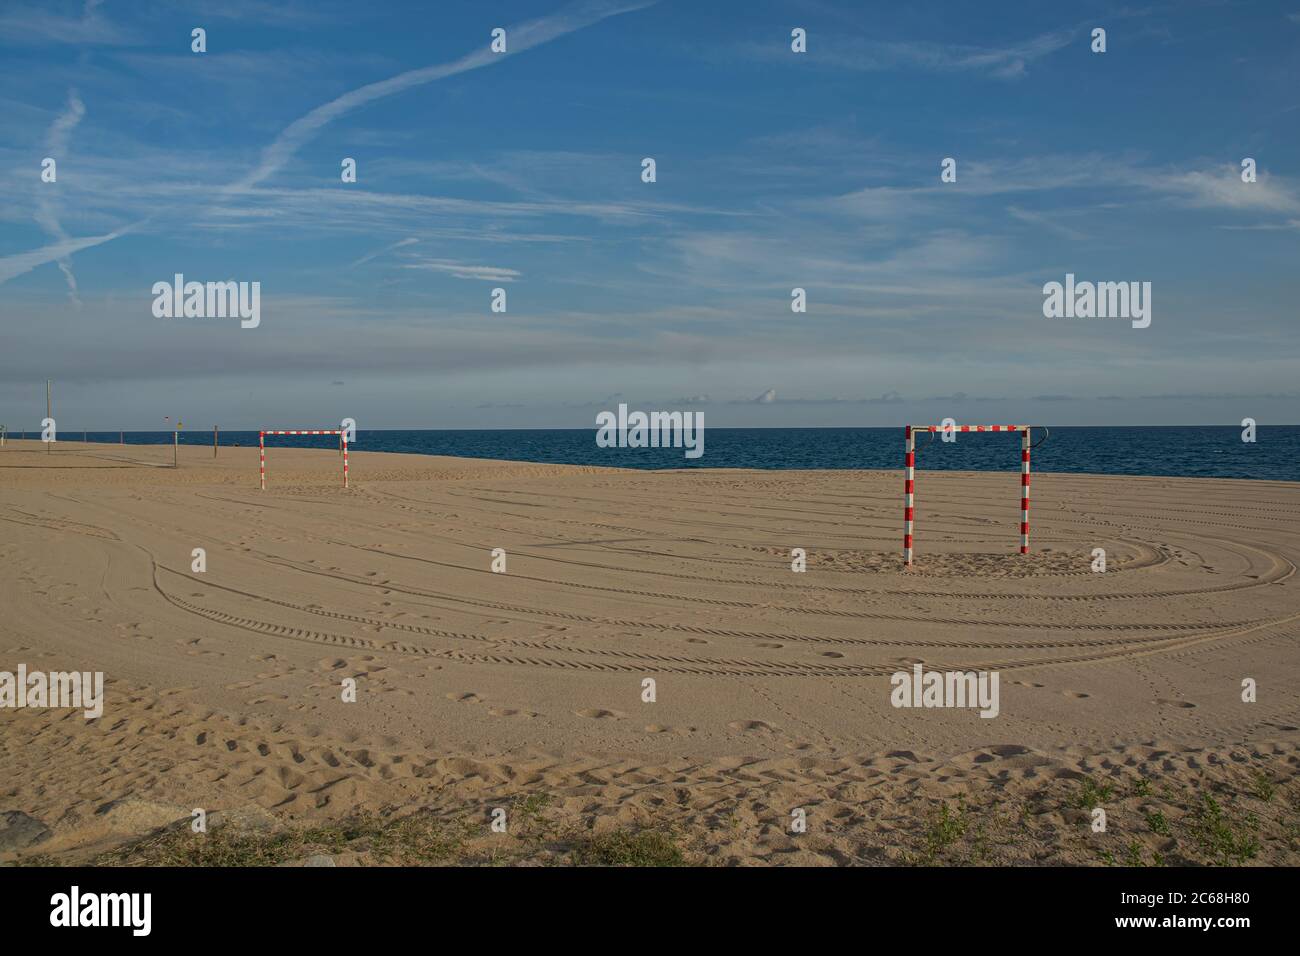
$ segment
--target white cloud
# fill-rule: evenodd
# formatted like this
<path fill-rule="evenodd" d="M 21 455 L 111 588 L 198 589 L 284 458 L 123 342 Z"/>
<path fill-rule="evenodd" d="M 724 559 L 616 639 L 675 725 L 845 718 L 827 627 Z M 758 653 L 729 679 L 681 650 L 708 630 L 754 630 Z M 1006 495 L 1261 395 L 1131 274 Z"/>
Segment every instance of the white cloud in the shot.
<path fill-rule="evenodd" d="M 1260 212 L 1300 213 L 1300 198 L 1294 185 L 1280 178 L 1261 173 L 1255 183 L 1243 183 L 1239 167 L 1229 165 L 1211 170 L 1196 170 L 1153 177 L 1150 181 L 1151 188 L 1178 195 L 1192 206 Z"/>
<path fill-rule="evenodd" d="M 507 282 L 511 282 L 521 277 L 521 273 L 513 269 L 464 263 L 451 260 L 435 259 L 426 259 L 405 264 L 401 268 L 445 273 L 461 279 Z"/>

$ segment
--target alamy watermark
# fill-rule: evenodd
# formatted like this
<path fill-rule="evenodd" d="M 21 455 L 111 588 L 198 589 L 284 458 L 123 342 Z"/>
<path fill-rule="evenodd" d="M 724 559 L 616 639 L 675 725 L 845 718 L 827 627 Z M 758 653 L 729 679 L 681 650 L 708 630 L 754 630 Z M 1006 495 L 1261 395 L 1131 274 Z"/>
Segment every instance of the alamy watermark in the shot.
<path fill-rule="evenodd" d="M 1152 314 L 1151 282 L 1076 282 L 1074 273 L 1067 273 L 1064 283 L 1052 281 L 1043 286 L 1043 316 L 1050 318 L 1131 318 L 1132 328 L 1146 328 L 1151 324 Z"/>
<path fill-rule="evenodd" d="M 153 315 L 158 318 L 217 318 L 238 317 L 242 328 L 257 328 L 260 323 L 260 282 L 235 281 L 209 282 L 185 281 L 183 274 L 176 273 L 172 283 L 161 281 L 154 284 L 151 291 L 154 296 Z"/>
<path fill-rule="evenodd" d="M 619 403 L 618 412 L 602 411 L 596 415 L 596 444 L 603 448 L 612 447 L 625 448 L 666 447 L 685 448 L 685 458 L 697 459 L 704 454 L 704 425 L 702 412 L 629 412 L 626 403 Z"/>
<path fill-rule="evenodd" d="M 68 893 L 56 893 L 51 898 L 50 926 L 58 928 L 93 927 L 129 927 L 135 937 L 149 936 L 151 930 L 151 912 L 152 894 L 147 892 L 115 893 L 82 892 L 78 885 L 73 885 Z"/>
<path fill-rule="evenodd" d="M 999 673 L 995 671 L 923 671 L 922 664 L 915 664 L 911 673 L 904 671 L 895 672 L 891 677 L 892 690 L 890 699 L 892 707 L 957 708 L 979 708 L 981 718 L 993 718 L 999 715 Z"/>
<path fill-rule="evenodd" d="M 19 664 L 16 673 L 0 670 L 0 708 L 54 708 L 83 709 L 86 719 L 96 719 L 103 714 L 103 692 L 104 676 L 102 672 L 28 672 L 26 664 Z"/>

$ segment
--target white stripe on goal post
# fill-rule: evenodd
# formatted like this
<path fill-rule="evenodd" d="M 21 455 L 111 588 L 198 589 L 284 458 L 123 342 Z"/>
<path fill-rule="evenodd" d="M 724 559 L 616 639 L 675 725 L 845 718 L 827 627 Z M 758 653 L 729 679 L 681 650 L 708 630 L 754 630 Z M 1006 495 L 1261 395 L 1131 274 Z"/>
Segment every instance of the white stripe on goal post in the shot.
<path fill-rule="evenodd" d="M 260 483 L 261 490 L 265 490 L 266 486 L 265 471 L 265 435 L 339 435 L 342 443 L 343 473 L 343 484 L 345 489 L 349 487 L 348 444 L 346 432 L 342 430 L 310 429 L 272 430 L 259 430 L 259 461 Z"/>
<path fill-rule="evenodd" d="M 939 432 L 1019 432 L 1021 436 L 1020 554 L 1029 554 L 1029 498 L 1030 478 L 1031 426 L 1025 425 L 910 425 L 905 427 L 905 526 L 903 550 L 905 568 L 913 565 L 913 552 L 915 497 L 914 491 L 915 471 L 915 432 L 920 431 L 932 433 Z"/>

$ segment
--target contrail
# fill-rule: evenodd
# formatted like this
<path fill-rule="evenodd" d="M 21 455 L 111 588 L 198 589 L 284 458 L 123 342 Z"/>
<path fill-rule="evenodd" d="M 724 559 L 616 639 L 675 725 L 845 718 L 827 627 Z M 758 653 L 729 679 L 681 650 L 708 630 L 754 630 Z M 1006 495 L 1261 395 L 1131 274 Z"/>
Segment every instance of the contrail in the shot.
<path fill-rule="evenodd" d="M 247 190 L 274 174 L 320 129 L 336 118 L 375 100 L 421 85 L 484 66 L 617 15 L 651 7 L 657 0 L 585 0 L 568 6 L 552 15 L 524 22 L 507 28 L 507 54 L 493 54 L 486 43 L 479 50 L 450 63 L 408 71 L 388 79 L 359 88 L 313 110 L 289 125 L 263 152 L 258 166 L 239 181 L 226 187 L 224 193 L 235 193 Z M 76 240 L 64 239 L 43 248 L 0 259 L 0 285 L 49 261 L 58 261 L 74 252 L 110 241 L 138 227 L 138 223 L 108 234 Z M 73 125 L 61 126 L 62 116 L 50 131 L 63 133 Z M 102 0 L 89 0 L 86 13 L 92 12 Z"/>
<path fill-rule="evenodd" d="M 47 246 L 27 252 L 0 258 L 0 284 L 51 261 L 57 261 L 81 250 L 105 243 L 121 236 L 132 230 L 133 226 L 99 236 L 76 239 L 65 239 Z"/>
<path fill-rule="evenodd" d="M 350 264 L 349 269 L 370 261 L 382 255 L 408 245 L 419 243 L 422 240 L 412 237 L 400 240 L 371 253 L 365 255 Z"/>
<path fill-rule="evenodd" d="M 59 161 L 65 156 L 68 137 L 85 115 L 85 108 L 75 89 L 69 89 L 66 109 L 54 120 L 47 137 L 47 154 Z M 34 218 L 46 233 L 57 242 L 63 242 L 69 239 L 57 218 L 47 185 L 43 183 L 40 188 L 37 211 Z M 81 308 L 76 277 L 73 272 L 70 258 L 62 257 L 57 260 L 57 265 L 66 278 L 70 299 L 76 308 Z M 91 9 L 88 4 L 87 15 Z"/>
<path fill-rule="evenodd" d="M 452 62 L 408 71 L 393 77 L 358 88 L 314 109 L 289 125 L 263 152 L 258 166 L 242 179 L 228 187 L 226 192 L 237 192 L 249 189 L 275 173 L 320 129 L 336 118 L 375 100 L 451 76 L 489 65 L 508 56 L 545 43 L 613 16 L 645 8 L 658 0 L 627 0 L 618 3 L 589 0 L 571 5 L 552 15 L 524 22 L 507 28 L 507 54 L 491 53 L 486 40 L 481 48 Z"/>

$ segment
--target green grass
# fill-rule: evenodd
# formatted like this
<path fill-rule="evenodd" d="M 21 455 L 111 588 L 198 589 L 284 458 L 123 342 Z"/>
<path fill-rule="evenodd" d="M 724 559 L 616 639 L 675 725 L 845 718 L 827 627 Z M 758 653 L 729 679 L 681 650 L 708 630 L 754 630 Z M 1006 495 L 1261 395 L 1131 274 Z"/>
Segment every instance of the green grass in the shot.
<path fill-rule="evenodd" d="M 1142 844 L 1137 839 L 1133 839 L 1128 844 L 1126 848 L 1125 859 L 1125 865 L 1132 867 L 1140 867 L 1145 865 L 1142 855 Z"/>
<path fill-rule="evenodd" d="M 1166 836 L 1170 835 L 1170 826 L 1168 821 L 1164 814 L 1159 811 L 1153 811 L 1146 814 L 1146 822 L 1149 830 L 1157 835 Z"/>
<path fill-rule="evenodd" d="M 536 828 L 544 828 L 545 822 L 541 816 L 541 811 L 552 804 L 552 797 L 545 793 L 534 793 L 524 797 L 516 798 L 512 807 L 514 819 L 521 824 L 520 829 Z"/>
<path fill-rule="evenodd" d="M 1113 785 L 1109 783 L 1100 784 L 1089 778 L 1084 778 L 1081 784 L 1081 789 L 1074 799 L 1074 805 L 1079 808 L 1090 811 L 1101 805 L 1112 797 L 1114 789 Z"/>
<path fill-rule="evenodd" d="M 943 851 L 953 845 L 965 835 L 969 825 L 965 806 L 959 801 L 957 809 L 953 810 L 945 803 L 937 813 L 932 815 L 923 837 L 923 847 L 921 853 L 914 857 L 904 857 L 908 862 L 917 865 L 929 865 L 935 862 Z"/>
<path fill-rule="evenodd" d="M 1201 802 L 1194 811 L 1189 827 L 1189 831 L 1201 850 L 1214 861 L 1222 865 L 1238 865 L 1252 859 L 1258 854 L 1260 847 L 1259 841 L 1253 834 L 1259 827 L 1259 821 L 1250 813 L 1239 823 L 1234 823 L 1210 793 L 1203 793 Z"/>
<path fill-rule="evenodd" d="M 609 833 L 587 837 L 574 848 L 572 858 L 575 864 L 587 866 L 619 866 L 674 867 L 686 865 L 685 856 L 670 833 L 660 830 L 648 830 L 636 831 L 617 830 Z"/>
<path fill-rule="evenodd" d="M 1266 802 L 1270 802 L 1273 798 L 1276 792 L 1276 787 L 1270 779 L 1267 773 L 1263 771 L 1257 771 L 1254 776 L 1252 783 L 1252 791 L 1255 796 Z"/>
<path fill-rule="evenodd" d="M 380 862 L 396 861 L 406 865 L 435 864 L 449 861 L 461 848 L 470 828 L 467 823 L 461 823 L 458 832 L 446 822 L 437 820 L 432 814 L 416 813 L 376 828 L 370 835 L 370 850 Z"/>
<path fill-rule="evenodd" d="M 335 824 L 285 829 L 274 832 L 241 832 L 227 826 L 208 833 L 193 833 L 188 827 L 169 829 L 128 846 L 102 855 L 93 862 L 97 865 L 143 865 L 199 867 L 273 866 L 317 854 L 333 854 L 349 851 L 370 852 L 377 860 L 411 865 L 435 863 L 448 859 L 459 847 L 463 837 L 429 815 L 418 813 L 398 819 L 380 820 L 371 816 L 360 816 Z"/>

